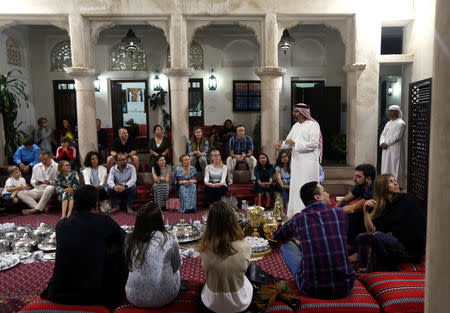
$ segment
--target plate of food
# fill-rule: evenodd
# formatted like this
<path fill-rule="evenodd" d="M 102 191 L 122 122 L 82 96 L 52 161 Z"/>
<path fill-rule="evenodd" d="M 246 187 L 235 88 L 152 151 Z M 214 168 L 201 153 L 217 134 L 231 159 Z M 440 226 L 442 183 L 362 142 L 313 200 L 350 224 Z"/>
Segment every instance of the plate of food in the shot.
<path fill-rule="evenodd" d="M 56 246 L 43 244 L 42 243 L 38 245 L 38 249 L 39 249 L 43 251 L 54 251 L 56 250 Z"/>
<path fill-rule="evenodd" d="M 54 260 L 55 258 L 55 252 L 51 253 L 47 253 L 43 255 L 43 259 L 46 260 Z"/>
<path fill-rule="evenodd" d="M 23 253 L 19 253 L 18 256 L 20 260 L 23 260 L 28 258 L 32 256 L 32 253 L 30 252 L 21 252 Z"/>
<path fill-rule="evenodd" d="M 20 261 L 18 257 L 14 256 L 3 256 L 5 257 L 0 257 L 0 271 L 6 270 L 11 268 L 17 265 Z"/>

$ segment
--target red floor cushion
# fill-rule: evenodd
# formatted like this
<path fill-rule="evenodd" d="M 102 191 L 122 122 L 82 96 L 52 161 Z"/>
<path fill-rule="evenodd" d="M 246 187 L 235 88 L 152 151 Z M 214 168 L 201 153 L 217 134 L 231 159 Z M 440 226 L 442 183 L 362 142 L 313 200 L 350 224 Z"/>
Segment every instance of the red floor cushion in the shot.
<path fill-rule="evenodd" d="M 200 296 L 203 284 L 197 282 L 189 281 L 188 290 L 180 292 L 173 302 L 161 308 L 155 309 L 144 309 L 136 307 L 131 304 L 126 304 L 122 305 L 114 310 L 114 313 L 137 313 L 170 312 L 201 312 L 203 305 Z"/>
<path fill-rule="evenodd" d="M 397 266 L 399 266 L 399 270 L 403 272 L 416 272 L 425 273 L 425 264 L 423 263 L 401 263 Z"/>
<path fill-rule="evenodd" d="M 29 304 L 20 310 L 20 312 L 43 313 L 54 313 L 75 312 L 98 313 L 107 313 L 111 312 L 105 307 L 101 306 L 90 306 L 72 305 L 68 305 L 56 304 L 40 298 L 39 296 Z"/>
<path fill-rule="evenodd" d="M 425 274 L 416 272 L 376 272 L 363 275 L 360 279 L 367 289 L 375 298 L 385 313 L 401 313 L 406 312 L 410 313 L 417 312 L 424 312 L 425 284 Z"/>
<path fill-rule="evenodd" d="M 301 296 L 301 309 L 297 312 L 304 313 L 328 312 L 357 313 L 375 313 L 380 312 L 380 307 L 376 301 L 358 280 L 356 281 L 353 289 L 351 295 L 345 298 L 329 300 L 312 298 Z"/>

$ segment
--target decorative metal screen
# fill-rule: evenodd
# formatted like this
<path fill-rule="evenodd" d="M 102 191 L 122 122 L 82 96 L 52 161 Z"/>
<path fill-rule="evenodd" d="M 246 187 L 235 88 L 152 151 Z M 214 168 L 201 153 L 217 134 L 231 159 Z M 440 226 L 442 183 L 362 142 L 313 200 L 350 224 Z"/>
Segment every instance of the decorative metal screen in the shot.
<path fill-rule="evenodd" d="M 62 41 L 56 44 L 52 50 L 50 56 L 50 71 L 59 72 L 64 72 L 66 67 L 72 67 L 71 50 L 70 40 L 65 40 L 67 41 Z"/>
<path fill-rule="evenodd" d="M 409 110 L 408 125 L 409 129 L 408 134 L 408 192 L 414 194 L 422 207 L 426 209 L 427 205 L 428 185 L 429 159 L 430 129 L 431 105 L 431 97 L 432 83 L 431 78 L 409 84 Z"/>
<path fill-rule="evenodd" d="M 203 70 L 204 68 L 204 63 L 203 50 L 199 43 L 194 40 L 193 40 L 190 45 L 189 54 L 189 65 L 190 67 L 195 69 L 196 70 Z"/>
<path fill-rule="evenodd" d="M 23 62 L 22 47 L 20 43 L 15 39 L 11 37 L 7 37 L 9 38 L 6 40 L 7 58 L 7 63 L 12 65 L 19 66 L 23 67 Z"/>
<path fill-rule="evenodd" d="M 146 55 L 145 51 L 138 45 L 136 51 L 132 54 L 128 53 L 127 49 L 123 43 L 119 42 L 113 47 L 111 55 L 111 69 L 114 71 L 143 71 L 147 70 Z"/>

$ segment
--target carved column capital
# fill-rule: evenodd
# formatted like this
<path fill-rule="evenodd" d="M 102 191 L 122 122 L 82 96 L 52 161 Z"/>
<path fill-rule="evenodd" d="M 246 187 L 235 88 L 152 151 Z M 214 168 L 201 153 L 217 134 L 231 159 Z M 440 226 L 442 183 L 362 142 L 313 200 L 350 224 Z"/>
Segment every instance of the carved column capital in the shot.
<path fill-rule="evenodd" d="M 343 70 L 348 73 L 357 71 L 361 71 L 365 69 L 366 67 L 366 63 L 355 63 L 351 64 L 348 64 L 343 67 Z"/>
<path fill-rule="evenodd" d="M 188 77 L 192 76 L 195 71 L 193 68 L 187 67 L 177 67 L 173 68 L 167 68 L 163 69 L 163 72 L 166 76 L 171 77 L 171 76 L 178 77 L 186 76 Z"/>
<path fill-rule="evenodd" d="M 275 76 L 284 76 L 286 72 L 286 68 L 275 66 L 262 66 L 264 67 L 259 67 L 255 69 L 255 74 L 259 76 L 261 78 L 266 75 Z"/>

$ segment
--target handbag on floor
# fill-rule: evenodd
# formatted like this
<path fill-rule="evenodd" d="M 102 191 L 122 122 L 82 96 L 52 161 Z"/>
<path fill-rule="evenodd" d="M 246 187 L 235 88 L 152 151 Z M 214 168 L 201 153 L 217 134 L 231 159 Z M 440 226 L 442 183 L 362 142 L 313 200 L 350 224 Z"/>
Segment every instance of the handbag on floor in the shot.
<path fill-rule="evenodd" d="M 166 210 L 172 210 L 179 211 L 181 204 L 180 199 L 176 198 L 170 198 L 166 200 Z"/>

